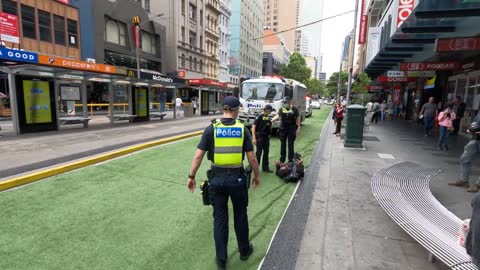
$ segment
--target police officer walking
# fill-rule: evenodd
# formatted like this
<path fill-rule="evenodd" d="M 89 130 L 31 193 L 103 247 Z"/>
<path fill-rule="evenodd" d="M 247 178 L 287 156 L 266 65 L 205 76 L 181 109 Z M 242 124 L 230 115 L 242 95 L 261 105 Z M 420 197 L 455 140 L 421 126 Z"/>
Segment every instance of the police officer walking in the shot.
<path fill-rule="evenodd" d="M 253 144 L 257 145 L 256 157 L 259 164 L 262 156 L 263 151 L 262 167 L 263 171 L 271 173 L 273 171 L 269 169 L 269 157 L 270 137 L 272 125 L 270 114 L 273 109 L 271 105 L 266 105 L 264 108 L 263 113 L 257 116 L 253 124 L 252 128 Z"/>
<path fill-rule="evenodd" d="M 284 99 L 283 106 L 282 108 L 278 110 L 277 114 L 272 120 L 272 122 L 277 121 L 279 118 L 281 122 L 280 125 L 279 133 L 281 144 L 280 162 L 284 163 L 286 159 L 286 151 L 287 139 L 288 141 L 288 162 L 293 162 L 294 154 L 294 142 L 301 129 L 301 118 L 298 109 L 292 105 L 292 99 L 287 95 Z"/>
<path fill-rule="evenodd" d="M 211 176 L 209 180 L 209 187 L 210 201 L 213 206 L 214 228 L 214 236 L 216 252 L 216 261 L 218 269 L 226 269 L 227 255 L 227 246 L 229 230 L 228 213 L 228 198 L 232 200 L 234 219 L 234 225 L 241 260 L 247 260 L 253 252 L 253 246 L 249 240 L 249 229 L 247 212 L 248 200 L 248 184 L 244 173 L 243 162 L 245 153 L 254 174 L 252 187 L 256 188 L 260 183 L 258 166 L 250 133 L 243 123 L 237 120 L 240 103 L 235 96 L 227 96 L 223 102 L 223 118 L 214 121 L 205 130 L 194 156 L 187 183 L 188 189 L 193 192 L 196 185 L 195 176 L 205 154 L 212 163 L 211 168 Z"/>

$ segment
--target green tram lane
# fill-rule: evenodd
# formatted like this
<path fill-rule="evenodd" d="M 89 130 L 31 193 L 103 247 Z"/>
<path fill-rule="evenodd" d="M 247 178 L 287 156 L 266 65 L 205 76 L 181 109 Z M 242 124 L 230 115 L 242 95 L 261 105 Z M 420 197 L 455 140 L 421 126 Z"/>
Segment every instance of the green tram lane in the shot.
<path fill-rule="evenodd" d="M 164 145 L 94 166 L 63 174 L 29 185 L 0 193 L 0 269 L 196 269 L 215 269 L 212 208 L 203 206 L 198 186 L 204 177 L 209 164 L 205 158 L 197 177 L 197 191 L 193 194 L 189 193 L 186 186 L 187 176 L 199 137 Z M 240 261 L 233 226 L 232 211 L 230 207 L 229 269 L 256 269 L 267 251 L 269 243 L 295 188 L 295 184 L 286 184 L 273 174 L 262 173 L 260 187 L 256 190 L 250 189 L 249 208 L 250 234 L 256 250 L 247 262 Z M 314 115 L 306 120 L 296 144 L 296 151 L 304 155 L 305 163 L 309 163 L 330 108 L 314 111 Z M 271 144 L 270 159 L 273 170 L 273 161 L 279 159 L 279 139 L 274 137 Z"/>

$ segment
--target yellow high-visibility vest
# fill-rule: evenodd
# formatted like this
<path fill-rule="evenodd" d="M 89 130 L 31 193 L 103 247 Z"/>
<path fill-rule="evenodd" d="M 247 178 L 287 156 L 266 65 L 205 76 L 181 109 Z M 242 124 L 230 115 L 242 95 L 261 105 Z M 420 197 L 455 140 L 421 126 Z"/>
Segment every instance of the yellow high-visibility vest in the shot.
<path fill-rule="evenodd" d="M 214 166 L 220 167 L 231 168 L 237 168 L 242 167 L 243 163 L 243 152 L 244 130 L 244 124 L 237 120 L 234 125 L 225 125 L 220 121 L 215 122 L 213 125 L 214 129 L 214 145 L 213 160 Z"/>

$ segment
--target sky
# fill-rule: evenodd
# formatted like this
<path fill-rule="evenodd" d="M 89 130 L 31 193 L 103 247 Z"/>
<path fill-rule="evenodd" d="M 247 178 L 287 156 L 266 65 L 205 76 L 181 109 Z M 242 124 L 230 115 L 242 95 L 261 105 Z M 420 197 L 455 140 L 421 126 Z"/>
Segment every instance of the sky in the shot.
<path fill-rule="evenodd" d="M 342 44 L 348 34 L 353 28 L 353 24 L 354 12 L 304 28 L 310 39 L 310 48 L 312 55 L 317 56 L 321 53 L 323 54 L 323 72 L 327 72 L 327 79 L 334 72 L 338 72 L 340 65 L 340 60 L 342 49 Z M 307 23 L 332 16 L 355 9 L 355 0 L 307 0 L 302 0 L 302 15 L 301 24 Z M 321 1 L 324 5 L 322 14 Z"/>

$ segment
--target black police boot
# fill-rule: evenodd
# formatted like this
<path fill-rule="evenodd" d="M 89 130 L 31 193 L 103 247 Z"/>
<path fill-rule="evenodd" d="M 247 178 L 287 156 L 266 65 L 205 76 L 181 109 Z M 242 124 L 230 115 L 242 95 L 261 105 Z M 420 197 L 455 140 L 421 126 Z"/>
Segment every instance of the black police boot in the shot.
<path fill-rule="evenodd" d="M 263 172 L 269 173 L 273 173 L 273 171 L 268 168 L 264 169 L 263 168 Z"/>
<path fill-rule="evenodd" d="M 248 260 L 251 255 L 252 254 L 254 250 L 253 245 L 254 244 L 250 243 L 249 251 L 245 254 L 244 255 L 240 254 L 240 260 L 244 261 Z"/>
<path fill-rule="evenodd" d="M 217 269 L 218 270 L 226 270 L 226 261 L 218 259 L 217 257 L 215 260 L 216 261 Z"/>

